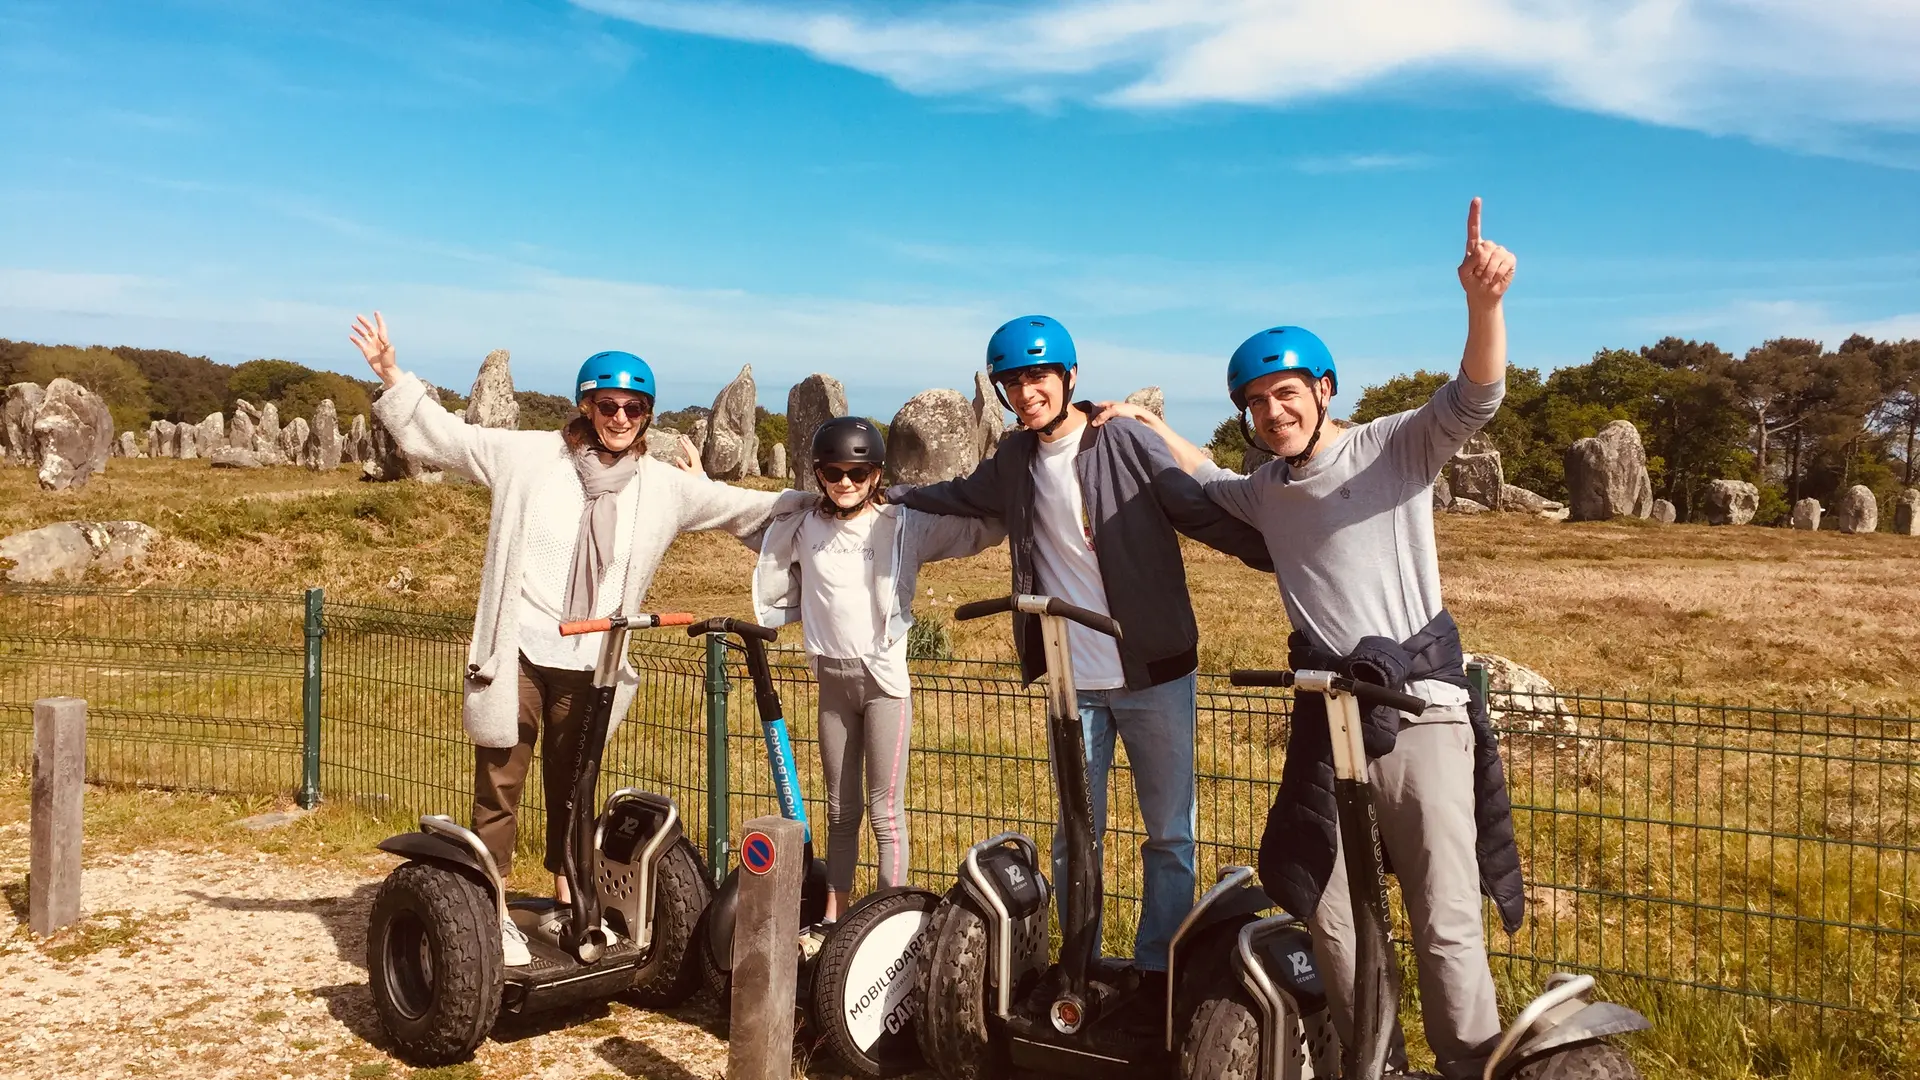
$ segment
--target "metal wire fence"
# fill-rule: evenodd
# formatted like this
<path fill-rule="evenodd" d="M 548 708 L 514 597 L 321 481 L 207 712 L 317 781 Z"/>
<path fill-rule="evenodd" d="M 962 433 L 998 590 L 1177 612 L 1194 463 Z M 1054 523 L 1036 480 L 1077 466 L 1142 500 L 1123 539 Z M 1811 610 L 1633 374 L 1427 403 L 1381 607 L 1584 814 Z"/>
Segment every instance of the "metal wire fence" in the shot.
<path fill-rule="evenodd" d="M 1506 973 L 1536 983 L 1546 968 L 1596 971 L 1651 995 L 1703 993 L 1797 1023 L 1891 1022 L 1910 1040 L 1920 1020 L 1920 865 L 1915 861 L 1920 741 L 1909 718 L 1565 694 L 1494 701 L 1530 897 L 1527 925 L 1510 938 L 1489 921 L 1489 940 Z M 0 762 L 25 767 L 34 698 L 69 693 L 89 699 L 89 776 L 102 781 L 255 792 L 315 789 L 325 798 L 395 815 L 465 811 L 472 793 L 472 752 L 458 725 L 469 618 L 346 603 L 315 608 L 319 634 L 305 634 L 302 598 L 243 594 L 0 586 Z M 921 659 L 914 666 L 913 752 L 907 798 L 913 880 L 943 888 L 968 843 L 1007 827 L 1050 843 L 1054 816 L 1041 699 L 1007 664 Z M 636 634 L 631 651 L 642 685 L 605 758 L 608 781 L 663 791 L 678 799 L 689 830 L 717 862 L 745 819 L 777 810 L 752 699 L 738 658 L 671 630 Z M 1252 861 L 1284 752 L 1289 712 L 1284 696 L 1229 688 L 1223 676 L 1202 674 L 1196 740 L 1201 880 L 1226 863 Z M 1120 952 L 1130 945 L 1140 889 L 1139 845 L 1144 839 L 1123 749 L 1111 783 L 1106 943 Z M 817 831 L 825 826 L 812 677 L 798 651 L 776 650 L 773 667 L 794 733 L 802 784 Z M 542 836 L 538 772 L 527 781 L 521 849 Z M 871 882 L 871 839 L 862 866 Z"/>

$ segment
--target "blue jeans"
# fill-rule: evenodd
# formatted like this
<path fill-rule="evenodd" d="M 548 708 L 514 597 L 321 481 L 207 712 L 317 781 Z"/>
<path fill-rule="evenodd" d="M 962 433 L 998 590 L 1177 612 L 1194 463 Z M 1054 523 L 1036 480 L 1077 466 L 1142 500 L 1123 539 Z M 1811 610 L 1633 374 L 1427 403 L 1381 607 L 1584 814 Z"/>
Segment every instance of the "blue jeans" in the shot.
<path fill-rule="evenodd" d="M 1127 750 L 1137 801 L 1148 840 L 1142 846 L 1144 894 L 1133 952 L 1136 968 L 1165 972 L 1171 938 L 1192 906 L 1196 882 L 1196 807 L 1195 772 L 1196 678 L 1193 674 L 1139 691 L 1122 689 L 1078 692 L 1077 697 L 1086 749 L 1095 826 L 1095 857 L 1104 858 L 1108 780 L 1113 761 L 1116 732 Z M 1052 848 L 1053 878 L 1057 883 L 1065 879 L 1066 849 L 1064 835 L 1057 828 Z M 1065 891 L 1058 891 L 1062 925 L 1065 921 Z"/>

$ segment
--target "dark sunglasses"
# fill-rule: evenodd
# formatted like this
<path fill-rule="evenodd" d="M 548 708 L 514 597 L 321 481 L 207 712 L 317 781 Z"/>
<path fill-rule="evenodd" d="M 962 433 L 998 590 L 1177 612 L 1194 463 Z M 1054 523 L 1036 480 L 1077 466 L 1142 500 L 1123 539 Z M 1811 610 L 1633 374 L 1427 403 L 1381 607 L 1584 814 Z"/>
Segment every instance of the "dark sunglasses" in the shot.
<path fill-rule="evenodd" d="M 846 479 L 858 484 L 864 483 L 879 471 L 875 466 L 862 464 L 846 468 L 830 465 L 816 465 L 816 471 L 826 483 L 838 483 Z"/>
<path fill-rule="evenodd" d="M 650 408 L 646 403 L 638 401 L 629 401 L 622 403 L 605 400 L 595 400 L 594 405 L 603 418 L 611 418 L 623 411 L 629 420 L 637 420 L 649 414 Z"/>

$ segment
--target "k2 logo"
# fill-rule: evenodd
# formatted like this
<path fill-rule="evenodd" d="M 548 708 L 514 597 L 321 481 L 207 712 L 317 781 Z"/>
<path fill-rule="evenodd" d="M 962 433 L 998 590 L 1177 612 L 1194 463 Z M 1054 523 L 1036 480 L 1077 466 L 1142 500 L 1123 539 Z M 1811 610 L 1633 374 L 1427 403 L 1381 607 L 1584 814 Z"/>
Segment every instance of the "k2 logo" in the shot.
<path fill-rule="evenodd" d="M 1306 952 L 1297 950 L 1287 955 L 1292 968 L 1292 974 L 1296 977 L 1303 977 L 1311 974 L 1313 970 L 1311 960 Z"/>

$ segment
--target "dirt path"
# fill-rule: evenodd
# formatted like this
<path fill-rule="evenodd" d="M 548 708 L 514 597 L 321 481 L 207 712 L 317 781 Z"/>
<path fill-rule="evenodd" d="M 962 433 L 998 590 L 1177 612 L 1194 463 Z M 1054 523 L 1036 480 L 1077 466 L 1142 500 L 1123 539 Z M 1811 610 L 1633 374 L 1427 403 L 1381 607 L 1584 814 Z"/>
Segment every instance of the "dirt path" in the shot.
<path fill-rule="evenodd" d="M 299 1077 L 402 1078 L 414 1072 L 388 1055 L 369 1001 L 363 964 L 365 923 L 378 878 L 284 855 L 158 851 L 90 857 L 84 870 L 83 924 L 40 942 L 25 931 L 28 838 L 26 824 L 0 824 L 0 875 L 8 902 L 0 921 L 0 1076 L 27 1078 L 90 1077 L 290 1078 Z M 712 1013 L 695 1009 L 669 1017 L 617 1004 L 504 1025 L 468 1066 L 422 1072 L 442 1080 L 488 1077 L 642 1077 L 670 1080 L 715 1077 L 725 1072 L 725 1044 L 700 1025 L 712 1022 Z"/>

